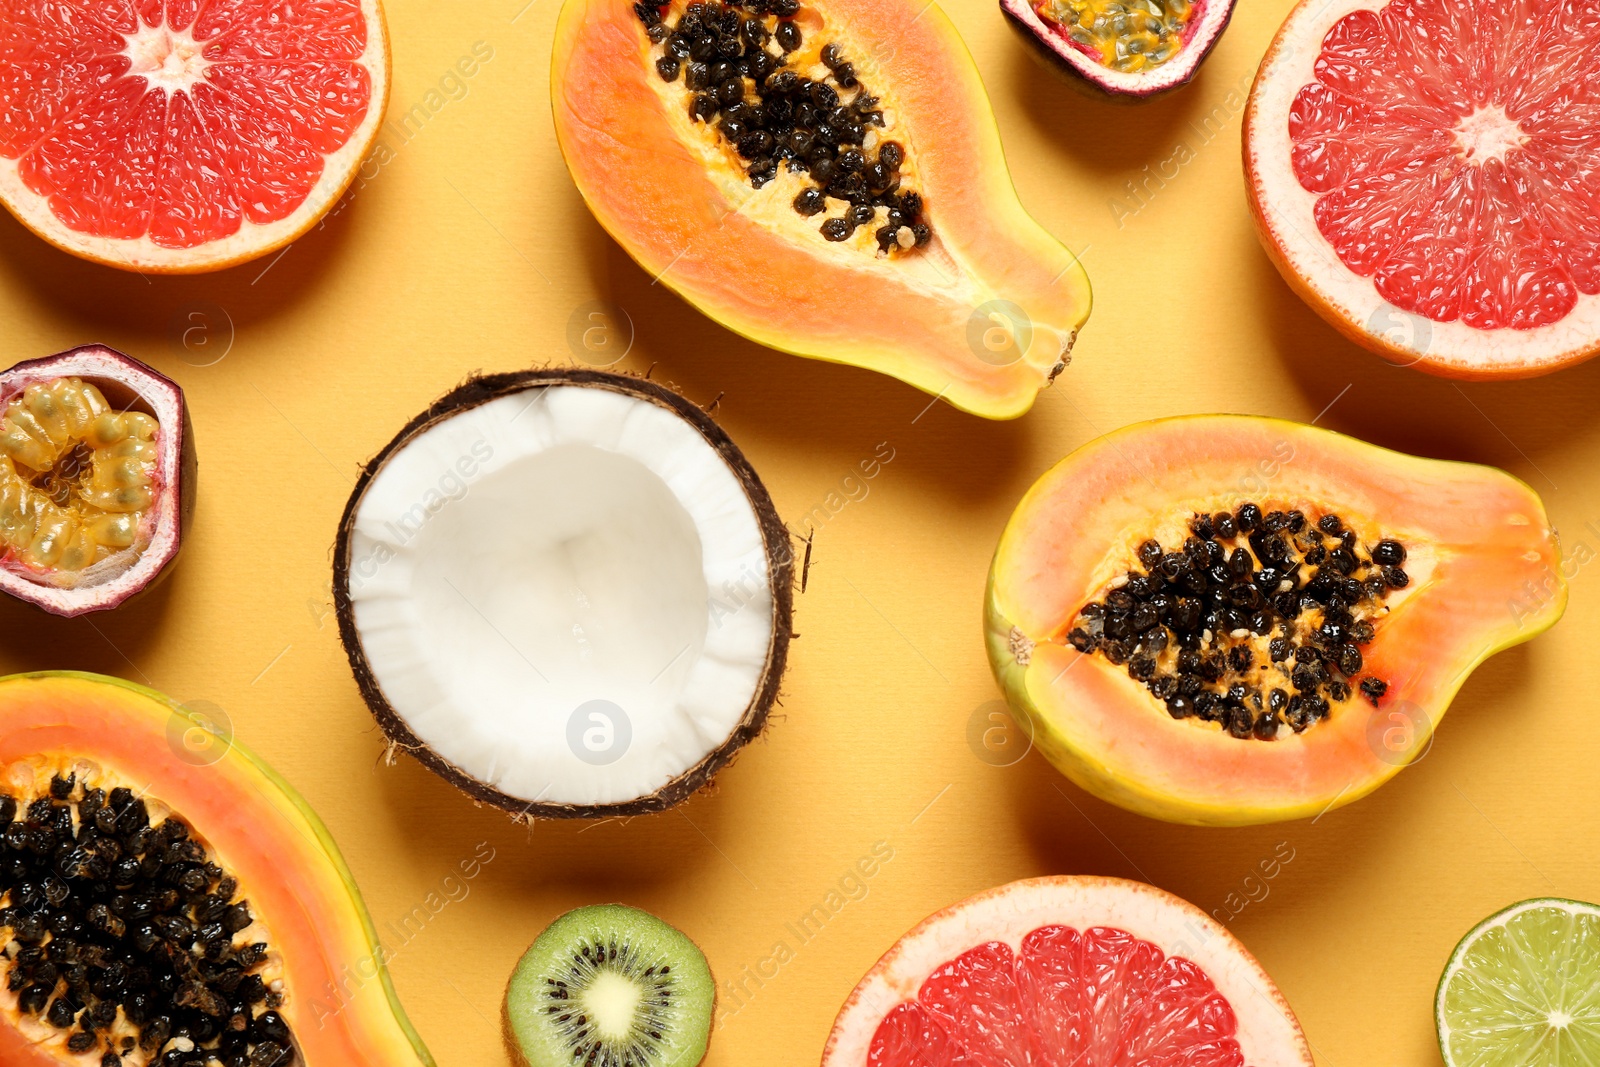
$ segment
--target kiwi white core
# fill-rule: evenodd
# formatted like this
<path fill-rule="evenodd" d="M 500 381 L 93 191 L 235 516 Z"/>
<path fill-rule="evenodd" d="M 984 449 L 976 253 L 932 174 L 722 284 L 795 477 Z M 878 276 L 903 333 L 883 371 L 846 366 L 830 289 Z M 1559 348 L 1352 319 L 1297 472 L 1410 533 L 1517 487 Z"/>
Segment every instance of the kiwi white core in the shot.
<path fill-rule="evenodd" d="M 618 1042 L 626 1039 L 633 1031 L 637 1010 L 643 994 L 642 988 L 636 983 L 614 971 L 604 970 L 597 974 L 593 982 L 581 995 L 585 1011 L 594 1022 L 600 1037 Z"/>
<path fill-rule="evenodd" d="M 768 557 L 755 507 L 723 457 L 690 422 L 648 400 L 599 388 L 550 385 L 508 395 L 443 419 L 409 440 L 383 462 L 358 504 L 352 527 L 348 592 L 362 649 L 385 700 L 418 739 L 461 771 L 512 797 L 533 802 L 580 805 L 623 803 L 652 794 L 722 746 L 740 724 L 761 683 L 774 629 Z"/>

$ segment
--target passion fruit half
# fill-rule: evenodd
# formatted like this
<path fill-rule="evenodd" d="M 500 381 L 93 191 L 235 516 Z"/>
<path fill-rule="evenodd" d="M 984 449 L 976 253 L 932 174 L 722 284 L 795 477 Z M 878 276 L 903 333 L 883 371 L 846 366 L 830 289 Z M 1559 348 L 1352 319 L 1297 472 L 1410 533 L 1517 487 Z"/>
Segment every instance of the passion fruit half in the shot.
<path fill-rule="evenodd" d="M 121 352 L 97 344 L 18 364 L 0 374 L 0 591 L 54 614 L 69 617 L 116 607 L 158 581 L 177 555 L 193 509 L 197 468 L 192 431 L 182 391 L 172 380 Z"/>
<path fill-rule="evenodd" d="M 1051 66 L 1068 74 L 1075 85 L 1091 87 L 1118 99 L 1141 100 L 1175 89 L 1190 81 L 1221 36 L 1231 18 L 1235 0 L 1000 0 L 1000 7 L 1012 26 Z"/>
<path fill-rule="evenodd" d="M 365 469 L 345 509 L 335 550 L 334 590 L 341 635 L 363 696 L 389 739 L 475 799 L 527 817 L 597 817 L 658 811 L 696 792 L 763 728 L 786 662 L 790 629 L 793 565 L 789 538 L 761 481 L 732 440 L 703 411 L 662 385 L 621 374 L 582 370 L 543 370 L 482 376 L 454 389 L 405 426 Z"/>

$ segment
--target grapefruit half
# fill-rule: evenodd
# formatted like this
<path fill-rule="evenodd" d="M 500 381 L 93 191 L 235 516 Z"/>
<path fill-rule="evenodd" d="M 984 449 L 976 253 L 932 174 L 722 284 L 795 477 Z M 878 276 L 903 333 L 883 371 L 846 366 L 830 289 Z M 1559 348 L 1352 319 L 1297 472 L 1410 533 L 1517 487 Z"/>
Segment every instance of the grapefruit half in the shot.
<path fill-rule="evenodd" d="M 823 1056 L 825 1067 L 1313 1067 L 1298 1021 L 1271 980 L 1239 942 L 1197 907 L 1147 884 L 1110 878 L 1065 876 L 1024 880 L 993 889 L 939 912 L 906 934 L 868 973 L 842 1008 Z"/>
<path fill-rule="evenodd" d="M 1600 9 L 1590 0 L 1458 0 L 1303 0 L 1289 16 L 1261 65 L 1246 113 L 1244 155 L 1248 194 L 1264 245 L 1292 287 L 1347 336 L 1395 361 L 1456 379 L 1538 376 L 1600 352 Z"/>
<path fill-rule="evenodd" d="M 388 43 L 379 0 L 0 0 L 0 201 L 29 228 L 57 247 L 91 260 L 143 272 L 185 273 L 222 269 L 272 251 L 298 238 L 329 210 L 350 183 L 377 134 L 389 88 Z"/>

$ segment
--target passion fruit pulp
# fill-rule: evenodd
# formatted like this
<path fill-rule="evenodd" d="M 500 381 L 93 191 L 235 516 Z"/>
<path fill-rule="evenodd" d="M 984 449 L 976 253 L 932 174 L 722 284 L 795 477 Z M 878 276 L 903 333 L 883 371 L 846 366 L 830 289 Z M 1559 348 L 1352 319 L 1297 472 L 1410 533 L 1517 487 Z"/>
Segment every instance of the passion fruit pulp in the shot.
<path fill-rule="evenodd" d="M 1091 87 L 1114 99 L 1141 100 L 1176 88 L 1191 80 L 1228 25 L 1235 0 L 1000 0 L 1001 10 L 1024 40 L 1055 69 L 1066 72 L 1074 85 Z"/>
<path fill-rule="evenodd" d="M 103 346 L 90 346 L 15 365 L 0 376 L 0 590 L 52 613 L 68 617 L 118 606 L 159 579 L 176 557 L 192 509 L 196 468 L 192 431 L 181 389 L 171 380 L 129 356 Z"/>
<path fill-rule="evenodd" d="M 1034 8 L 1051 28 L 1065 35 L 1083 51 L 1109 69 L 1131 73 L 1158 67 L 1182 52 L 1187 29 L 1197 9 L 1189 0 L 1136 0 L 1131 5 L 1120 0 L 1041 0 Z"/>

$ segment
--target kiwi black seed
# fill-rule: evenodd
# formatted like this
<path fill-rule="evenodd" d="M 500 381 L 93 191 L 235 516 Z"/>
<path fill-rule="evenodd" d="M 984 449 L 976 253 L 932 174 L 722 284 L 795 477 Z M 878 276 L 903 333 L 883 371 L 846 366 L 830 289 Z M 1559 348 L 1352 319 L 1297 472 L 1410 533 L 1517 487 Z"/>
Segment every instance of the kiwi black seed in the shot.
<path fill-rule="evenodd" d="M 690 120 L 713 127 L 745 163 L 746 178 L 758 190 L 778 176 L 780 168 L 809 175 L 808 191 L 848 203 L 854 209 L 847 220 L 830 220 L 819 229 L 828 241 L 845 241 L 881 206 L 894 214 L 875 234 L 882 255 L 899 254 L 928 243 L 933 232 L 924 218 L 922 196 L 905 188 L 905 146 L 893 140 L 868 148 L 868 128 L 885 126 L 884 112 L 839 43 L 828 41 L 819 52 L 827 72 L 816 80 L 788 67 L 789 55 L 801 47 L 804 34 L 792 19 L 800 10 L 799 0 L 742 0 L 726 5 L 718 0 L 693 0 L 673 22 L 665 21 L 664 8 L 641 0 L 633 8 L 655 48 L 655 73 L 664 81 L 684 85 Z M 824 208 L 803 193 L 794 200 L 795 211 L 809 217 Z"/>
<path fill-rule="evenodd" d="M 1194 515 L 1183 545 L 1167 547 L 1152 537 L 1137 543 L 1131 568 L 1099 599 L 1082 607 L 1065 640 L 1080 653 L 1101 656 L 1143 684 L 1172 717 L 1214 722 L 1233 738 L 1270 741 L 1304 731 L 1359 694 L 1375 706 L 1389 689 L 1386 681 L 1369 673 L 1362 647 L 1374 641 L 1392 591 L 1406 588 L 1412 579 L 1400 566 L 1408 554 L 1400 541 L 1384 537 L 1365 549 L 1363 539 L 1337 514 L 1325 513 L 1310 521 L 1302 511 L 1269 511 L 1247 502 L 1232 510 Z"/>
<path fill-rule="evenodd" d="M 693 1067 L 706 1055 L 716 988 L 703 953 L 687 936 L 654 915 L 621 905 L 595 905 L 566 913 L 540 934 L 518 964 L 508 985 L 504 1012 L 508 1043 L 525 1067 Z"/>

